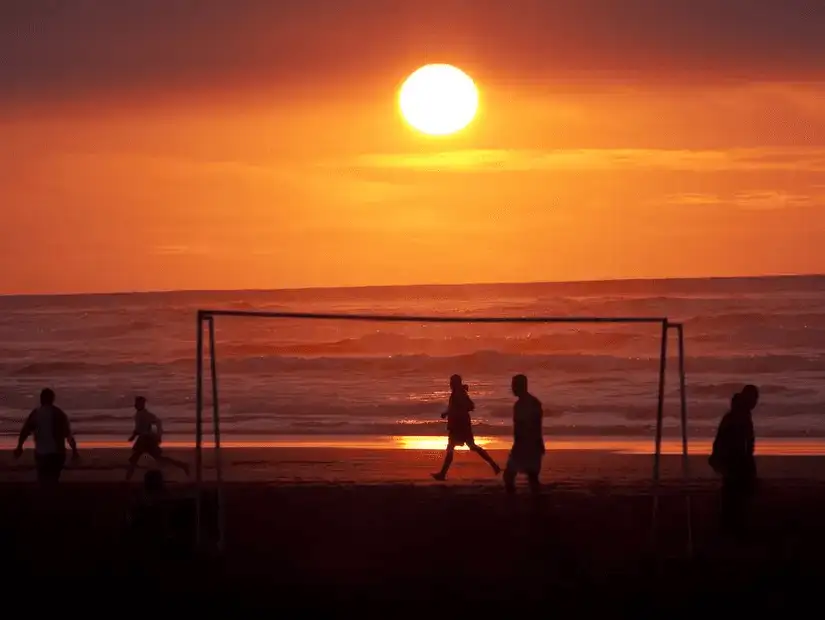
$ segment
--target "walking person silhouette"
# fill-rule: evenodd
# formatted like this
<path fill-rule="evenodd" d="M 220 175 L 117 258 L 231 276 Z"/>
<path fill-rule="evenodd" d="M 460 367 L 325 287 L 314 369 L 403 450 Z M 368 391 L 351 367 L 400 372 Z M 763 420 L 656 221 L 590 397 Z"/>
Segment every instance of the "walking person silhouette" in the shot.
<path fill-rule="evenodd" d="M 430 474 L 435 480 L 444 481 L 453 460 L 455 448 L 464 445 L 477 454 L 490 465 L 496 475 L 500 473 L 501 469 L 485 450 L 476 444 L 474 439 L 470 414 L 476 408 L 468 393 L 468 388 L 463 382 L 461 376 L 457 375 L 450 376 L 450 384 L 451 394 L 449 399 L 448 408 L 440 417 L 447 419 L 448 437 L 448 443 L 444 460 L 441 470 L 437 473 Z"/>
<path fill-rule="evenodd" d="M 709 462 L 712 468 L 722 476 L 721 501 L 721 525 L 726 532 L 735 536 L 741 536 L 746 533 L 747 519 L 750 503 L 756 489 L 757 473 L 754 455 L 755 438 L 752 414 L 759 401 L 759 391 L 755 385 L 747 385 L 732 398 L 730 411 L 722 418 L 718 428 Z"/>
<path fill-rule="evenodd" d="M 524 473 L 527 477 L 530 488 L 533 493 L 538 493 L 541 487 L 539 478 L 545 449 L 543 434 L 543 413 L 541 401 L 528 391 L 528 378 L 524 375 L 520 374 L 513 377 L 511 385 L 513 394 L 517 397 L 513 414 L 513 429 L 514 441 L 503 476 L 507 493 L 514 493 L 516 489 L 515 482 L 517 474 Z"/>

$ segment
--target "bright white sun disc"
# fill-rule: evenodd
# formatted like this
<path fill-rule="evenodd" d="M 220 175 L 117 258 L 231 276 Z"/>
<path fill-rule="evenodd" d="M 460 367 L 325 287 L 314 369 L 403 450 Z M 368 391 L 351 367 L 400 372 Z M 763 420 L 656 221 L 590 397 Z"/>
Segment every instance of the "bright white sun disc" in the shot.
<path fill-rule="evenodd" d="M 465 73 L 456 67 L 448 64 L 430 64 L 419 68 L 406 79 L 399 92 L 399 105 L 403 118 L 414 128 L 428 135 L 448 135 L 463 129 L 473 120 L 478 108 L 478 91 L 472 79 Z"/>

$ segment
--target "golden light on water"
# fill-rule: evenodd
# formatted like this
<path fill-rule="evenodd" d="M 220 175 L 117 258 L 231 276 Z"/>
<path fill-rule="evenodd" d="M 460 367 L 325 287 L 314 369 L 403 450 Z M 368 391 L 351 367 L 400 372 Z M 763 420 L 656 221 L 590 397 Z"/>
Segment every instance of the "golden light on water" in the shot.
<path fill-rule="evenodd" d="M 397 448 L 408 450 L 445 450 L 447 443 L 447 438 L 442 436 L 399 436 L 392 439 Z M 476 444 L 482 447 L 490 448 L 491 444 L 495 442 L 495 438 L 485 437 L 476 437 Z M 459 446 L 456 450 L 468 450 L 467 446 Z"/>
<path fill-rule="evenodd" d="M 239 436 L 222 442 L 222 447 L 230 449 L 289 449 L 298 448 L 321 449 L 382 450 L 444 451 L 447 444 L 446 436 L 414 436 L 291 436 L 271 437 Z M 547 436 L 547 450 L 551 452 L 575 451 L 590 452 L 601 452 L 642 456 L 652 454 L 653 440 L 644 438 L 586 437 L 557 437 Z M 825 440 L 817 438 L 799 439 L 768 438 L 760 442 L 756 454 L 766 456 L 825 456 Z M 128 449 L 131 445 L 122 440 L 99 438 L 84 441 L 84 447 L 91 449 Z M 476 443 L 488 450 L 509 450 L 512 444 L 511 437 L 476 437 Z M 689 453 L 703 457 L 711 451 L 711 440 L 704 438 L 691 441 Z M 194 441 L 182 438 L 174 438 L 164 441 L 165 449 L 188 450 L 194 448 Z M 678 455 L 682 452 L 680 440 L 667 439 L 662 442 L 662 454 L 667 455 Z M 0 451 L 13 449 L 16 442 L 12 437 L 0 438 Z M 203 443 L 204 449 L 212 451 L 214 443 L 207 438 Z M 467 451 L 466 445 L 457 450 Z"/>

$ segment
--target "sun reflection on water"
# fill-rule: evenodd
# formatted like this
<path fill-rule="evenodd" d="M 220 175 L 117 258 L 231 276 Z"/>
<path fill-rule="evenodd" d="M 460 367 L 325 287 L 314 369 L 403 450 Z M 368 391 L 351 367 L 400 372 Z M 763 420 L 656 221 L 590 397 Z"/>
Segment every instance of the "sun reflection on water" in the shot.
<path fill-rule="evenodd" d="M 397 448 L 408 450 L 445 450 L 447 443 L 447 438 L 442 436 L 396 436 L 391 439 Z M 501 440 L 493 437 L 475 437 L 476 445 L 490 449 L 504 448 L 506 443 Z M 458 450 L 468 450 L 467 446 L 462 446 L 455 448 Z"/>

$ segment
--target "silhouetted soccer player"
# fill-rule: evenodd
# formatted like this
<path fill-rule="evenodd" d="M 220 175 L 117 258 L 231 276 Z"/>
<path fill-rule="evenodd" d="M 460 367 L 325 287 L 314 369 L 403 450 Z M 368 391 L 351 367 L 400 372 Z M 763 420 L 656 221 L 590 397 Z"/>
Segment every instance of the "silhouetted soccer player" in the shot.
<path fill-rule="evenodd" d="M 714 470 L 722 476 L 721 505 L 722 527 L 730 533 L 741 534 L 744 528 L 749 503 L 755 490 L 757 474 L 754 454 L 755 438 L 752 413 L 758 402 L 759 392 L 755 385 L 747 385 L 742 391 L 734 396 L 731 403 L 731 410 L 721 419 L 714 442 L 710 463 Z"/>
<path fill-rule="evenodd" d="M 513 393 L 517 398 L 514 408 L 513 417 L 513 427 L 514 441 L 503 476 L 506 490 L 511 493 L 516 492 L 515 482 L 516 476 L 520 473 L 526 474 L 531 489 L 534 493 L 540 491 L 540 474 L 542 461 L 545 451 L 545 446 L 543 436 L 543 412 L 541 402 L 528 391 L 528 378 L 524 375 L 517 375 L 513 377 L 511 385 Z"/>
<path fill-rule="evenodd" d="M 73 459 L 78 459 L 77 444 L 72 433 L 68 416 L 55 403 L 55 392 L 47 388 L 40 393 L 40 406 L 30 413 L 21 430 L 17 446 L 14 451 L 14 457 L 19 458 L 22 454 L 24 444 L 30 435 L 34 433 L 36 470 L 39 484 L 52 487 L 58 483 L 66 461 L 66 442 L 71 447 Z"/>
<path fill-rule="evenodd" d="M 134 441 L 126 476 L 127 480 L 131 480 L 140 457 L 146 454 L 150 456 L 159 463 L 172 465 L 181 469 L 188 475 L 188 467 L 185 463 L 163 455 L 161 445 L 163 432 L 161 420 L 146 408 L 146 399 L 139 395 L 135 400 L 135 424 L 133 432 L 128 441 Z"/>
<path fill-rule="evenodd" d="M 469 449 L 477 454 L 490 465 L 496 475 L 502 470 L 482 447 L 475 445 L 470 414 L 475 409 L 474 404 L 468 394 L 468 387 L 464 385 L 459 375 L 453 375 L 450 379 L 451 392 L 447 411 L 442 414 L 442 418 L 447 418 L 448 434 L 448 443 L 442 468 L 440 472 L 432 474 L 433 479 L 444 481 L 453 460 L 455 447 L 466 444 Z"/>

